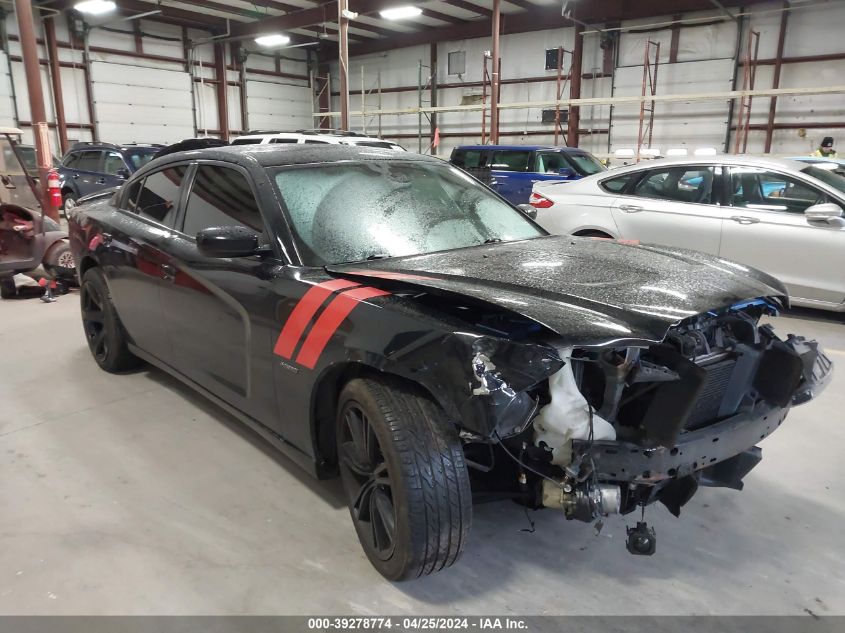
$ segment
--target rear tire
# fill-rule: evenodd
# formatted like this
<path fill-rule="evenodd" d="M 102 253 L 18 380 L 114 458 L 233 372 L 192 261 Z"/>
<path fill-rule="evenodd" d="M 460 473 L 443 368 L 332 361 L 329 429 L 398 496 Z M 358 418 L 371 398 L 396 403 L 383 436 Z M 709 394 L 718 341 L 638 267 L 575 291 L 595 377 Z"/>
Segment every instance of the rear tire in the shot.
<path fill-rule="evenodd" d="M 143 362 L 129 351 L 123 329 L 111 300 L 104 277 L 99 268 L 94 267 L 85 272 L 80 291 L 80 301 L 84 333 L 91 353 L 100 368 L 110 373 L 114 373 L 134 368 Z"/>
<path fill-rule="evenodd" d="M 374 567 L 389 580 L 406 580 L 435 572 L 451 565 L 457 560 L 466 543 L 471 524 L 472 509 L 470 482 L 461 444 L 454 427 L 437 404 L 408 385 L 395 380 L 356 379 L 349 382 L 340 393 L 337 423 L 338 461 L 351 515 L 363 549 Z"/>
<path fill-rule="evenodd" d="M 74 279 L 76 275 L 76 264 L 70 246 L 66 241 L 62 240 L 52 245 L 45 254 L 42 263 L 46 271 L 55 278 L 70 279 Z"/>

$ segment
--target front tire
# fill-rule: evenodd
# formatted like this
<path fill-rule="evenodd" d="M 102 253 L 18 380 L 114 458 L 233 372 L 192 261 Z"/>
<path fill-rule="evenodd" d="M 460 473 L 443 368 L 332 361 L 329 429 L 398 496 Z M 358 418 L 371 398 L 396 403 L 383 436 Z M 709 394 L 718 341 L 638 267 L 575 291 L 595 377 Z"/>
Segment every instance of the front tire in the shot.
<path fill-rule="evenodd" d="M 80 290 L 80 301 L 84 333 L 91 353 L 100 368 L 110 373 L 114 373 L 134 368 L 140 365 L 141 361 L 129 351 L 125 335 L 116 311 L 112 303 L 104 277 L 100 269 L 95 267 L 85 271 Z"/>
<path fill-rule="evenodd" d="M 393 380 L 354 379 L 345 386 L 339 398 L 337 426 L 337 442 L 340 473 L 354 525 L 364 551 L 375 568 L 389 580 L 406 580 L 435 572 L 451 565 L 457 560 L 467 541 L 472 513 L 470 482 L 461 444 L 454 427 L 438 405 L 406 384 Z"/>

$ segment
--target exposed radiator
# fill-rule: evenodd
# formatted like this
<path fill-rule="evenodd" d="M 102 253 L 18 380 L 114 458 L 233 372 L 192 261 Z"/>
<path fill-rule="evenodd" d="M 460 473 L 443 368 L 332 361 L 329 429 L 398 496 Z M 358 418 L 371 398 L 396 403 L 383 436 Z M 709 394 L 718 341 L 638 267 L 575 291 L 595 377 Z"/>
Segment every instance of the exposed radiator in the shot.
<path fill-rule="evenodd" d="M 704 386 L 687 420 L 685 428 L 691 430 L 705 426 L 716 419 L 731 378 L 736 362 L 735 358 L 728 358 L 702 366 L 707 372 Z"/>

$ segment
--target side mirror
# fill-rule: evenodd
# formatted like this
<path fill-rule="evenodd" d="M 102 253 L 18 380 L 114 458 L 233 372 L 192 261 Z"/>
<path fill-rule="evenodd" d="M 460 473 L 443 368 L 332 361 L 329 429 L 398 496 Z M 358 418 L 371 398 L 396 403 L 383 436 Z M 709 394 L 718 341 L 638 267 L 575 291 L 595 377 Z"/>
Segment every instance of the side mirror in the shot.
<path fill-rule="evenodd" d="M 221 227 L 212 227 L 198 232 L 196 236 L 197 245 L 200 253 L 208 257 L 223 258 L 245 257 L 255 254 L 259 248 L 259 235 L 250 229 L 240 226 L 225 226 Z"/>
<path fill-rule="evenodd" d="M 118 169 L 115 175 L 119 178 L 126 180 L 130 177 L 130 174 L 129 170 L 125 168 L 120 168 L 122 169 Z"/>
<path fill-rule="evenodd" d="M 808 222 L 820 222 L 829 223 L 834 219 L 843 217 L 843 209 L 833 203 L 823 203 L 810 206 L 804 211 L 805 217 Z"/>
<path fill-rule="evenodd" d="M 569 167 L 563 167 L 558 170 L 558 175 L 565 178 L 569 178 L 575 175 L 575 173 L 573 169 Z"/>
<path fill-rule="evenodd" d="M 529 204 L 519 204 L 517 208 L 521 211 L 532 220 L 535 220 L 537 216 L 537 209 Z"/>

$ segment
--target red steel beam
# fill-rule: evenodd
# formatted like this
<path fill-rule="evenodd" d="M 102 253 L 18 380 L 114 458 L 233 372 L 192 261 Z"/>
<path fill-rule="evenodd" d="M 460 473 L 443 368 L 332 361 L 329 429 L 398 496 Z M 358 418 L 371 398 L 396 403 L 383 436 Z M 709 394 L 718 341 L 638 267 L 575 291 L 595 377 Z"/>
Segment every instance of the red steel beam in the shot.
<path fill-rule="evenodd" d="M 779 88 L 780 76 L 783 63 L 783 56 L 789 13 L 789 1 L 784 1 L 783 6 L 784 10 L 781 14 L 778 42 L 777 47 L 773 75 L 772 88 Z M 770 100 L 764 147 L 764 153 L 770 153 L 772 145 L 777 104 L 777 96 L 772 96 Z"/>
<path fill-rule="evenodd" d="M 574 33 L 575 40 L 573 50 L 572 64 L 570 72 L 571 77 L 570 88 L 570 99 L 581 99 L 581 93 L 582 63 L 583 57 L 583 36 L 584 26 L 580 22 L 575 24 Z M 569 111 L 567 133 L 567 145 L 570 147 L 578 147 L 579 143 L 580 110 L 580 106 L 570 106 Z"/>
<path fill-rule="evenodd" d="M 48 123 L 44 104 L 39 60 L 34 28 L 33 12 L 30 0 L 15 0 L 15 9 L 17 20 L 28 91 L 38 167 L 39 177 L 39 190 L 42 212 L 48 216 L 58 221 L 58 209 L 49 203 L 49 197 L 47 193 L 47 181 L 48 165 L 52 165 L 52 156 L 47 137 L 39 132 L 37 126 Z"/>
<path fill-rule="evenodd" d="M 216 96 L 218 115 L 219 129 L 223 140 L 229 140 L 228 104 L 227 96 L 228 88 L 226 81 L 226 74 L 225 49 L 223 43 L 216 43 L 214 47 L 215 76 L 218 82 L 216 89 Z"/>
<path fill-rule="evenodd" d="M 59 138 L 61 154 L 64 154 L 69 148 L 61 78 L 61 69 L 56 40 L 54 17 L 43 19 L 47 53 L 49 61 L 50 75 L 53 97 L 56 122 Z"/>

